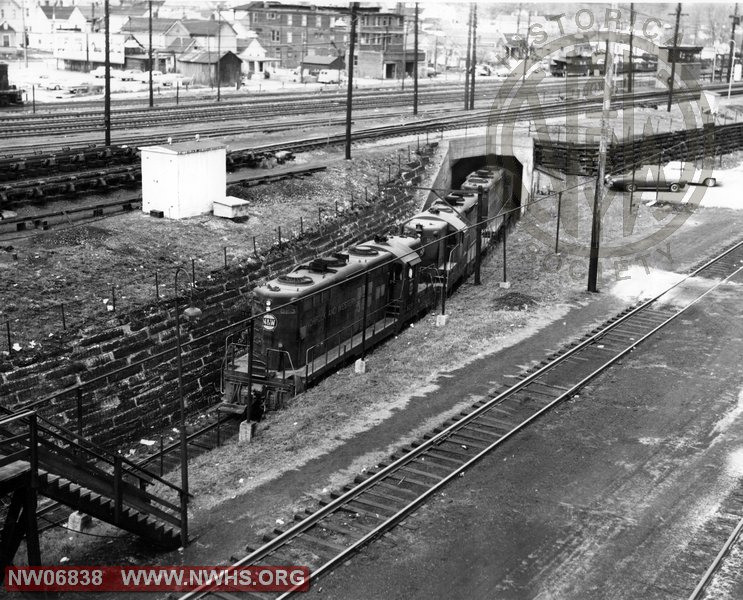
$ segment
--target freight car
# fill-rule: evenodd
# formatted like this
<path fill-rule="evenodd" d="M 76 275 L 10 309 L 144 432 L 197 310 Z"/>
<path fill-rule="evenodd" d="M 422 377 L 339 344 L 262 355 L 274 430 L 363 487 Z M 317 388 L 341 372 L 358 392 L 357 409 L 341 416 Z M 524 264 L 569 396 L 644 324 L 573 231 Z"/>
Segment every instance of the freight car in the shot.
<path fill-rule="evenodd" d="M 15 85 L 11 86 L 9 83 L 8 74 L 8 65 L 5 63 L 0 63 L 0 106 L 19 106 L 23 104 L 22 91 L 17 89 Z"/>
<path fill-rule="evenodd" d="M 289 390 L 297 391 L 384 339 L 398 332 L 403 325 L 417 318 L 436 304 L 441 295 L 449 292 L 474 271 L 477 242 L 478 187 L 483 189 L 482 204 L 483 236 L 494 236 L 506 221 L 497 214 L 511 206 L 511 175 L 502 168 L 472 172 L 462 188 L 436 201 L 425 211 L 410 218 L 400 226 L 399 235 L 381 236 L 349 248 L 344 252 L 318 258 L 300 265 L 254 290 L 253 314 L 264 315 L 237 341 L 228 338 L 222 373 L 223 406 L 247 406 L 248 399 Z"/>

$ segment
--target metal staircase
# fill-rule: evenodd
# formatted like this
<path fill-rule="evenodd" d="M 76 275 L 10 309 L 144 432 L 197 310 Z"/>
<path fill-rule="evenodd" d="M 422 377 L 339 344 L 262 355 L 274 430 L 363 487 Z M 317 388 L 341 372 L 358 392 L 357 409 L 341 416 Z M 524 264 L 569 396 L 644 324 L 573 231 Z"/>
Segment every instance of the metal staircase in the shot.
<path fill-rule="evenodd" d="M 12 493 L 16 504 L 20 502 L 15 497 L 33 498 L 34 519 L 36 493 L 45 496 L 81 512 L 140 536 L 164 548 L 175 548 L 183 543 L 181 534 L 185 520 L 185 498 L 181 489 L 153 473 L 120 456 L 108 452 L 74 433 L 52 423 L 31 410 L 0 418 L 0 490 L 4 494 Z M 0 578 L 4 572 L 4 567 L 11 563 L 23 536 L 32 539 L 36 534 L 27 514 L 25 523 L 18 522 L 18 515 L 9 510 L 0 537 Z M 157 484 L 158 492 L 154 493 L 146 489 Z M 19 531 L 18 527 L 26 527 L 25 531 Z"/>

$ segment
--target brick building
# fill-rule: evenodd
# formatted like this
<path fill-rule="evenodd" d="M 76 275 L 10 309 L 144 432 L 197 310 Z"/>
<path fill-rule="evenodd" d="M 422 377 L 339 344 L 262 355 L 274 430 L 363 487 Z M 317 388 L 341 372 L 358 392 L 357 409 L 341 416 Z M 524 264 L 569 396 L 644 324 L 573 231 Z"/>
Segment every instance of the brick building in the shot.
<path fill-rule="evenodd" d="M 253 30 L 269 56 L 277 60 L 277 66 L 285 68 L 296 68 L 307 56 L 336 56 L 345 59 L 350 34 L 349 7 L 282 3 L 274 1 L 255 1 L 233 8 L 234 18 Z M 414 60 L 412 52 L 403 52 L 405 38 L 405 15 L 401 12 L 389 12 L 377 6 L 362 4 L 358 12 L 356 54 L 354 62 L 359 77 L 400 78 L 403 71 L 403 63 L 410 74 Z M 419 61 L 425 63 L 425 52 L 419 52 Z"/>

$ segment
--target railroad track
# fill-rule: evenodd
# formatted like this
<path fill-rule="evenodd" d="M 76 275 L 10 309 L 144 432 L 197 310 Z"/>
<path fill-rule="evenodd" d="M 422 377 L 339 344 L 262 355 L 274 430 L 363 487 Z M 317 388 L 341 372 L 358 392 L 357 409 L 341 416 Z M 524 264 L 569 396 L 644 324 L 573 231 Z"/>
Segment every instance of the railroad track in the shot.
<path fill-rule="evenodd" d="M 63 210 L 49 211 L 4 219 L 0 219 L 0 236 L 21 232 L 27 232 L 26 236 L 48 229 L 55 224 L 64 223 L 72 225 L 76 222 L 102 218 L 125 212 L 130 212 L 135 209 L 141 207 L 142 199 L 140 195 L 109 202 L 91 204 Z M 327 166 L 316 166 L 291 169 L 277 173 L 271 173 L 256 175 L 230 180 L 227 185 L 242 184 L 250 187 L 298 177 L 306 177 L 326 170 Z"/>
<path fill-rule="evenodd" d="M 313 581 L 340 565 L 361 548 L 393 528 L 450 482 L 561 402 L 572 396 L 588 383 L 631 352 L 640 344 L 684 313 L 720 285 L 743 270 L 743 241 L 738 243 L 694 270 L 680 281 L 652 299 L 627 309 L 564 350 L 549 357 L 523 375 L 519 381 L 488 399 L 476 402 L 472 407 L 393 455 L 390 460 L 356 477 L 355 483 L 321 500 L 317 508 L 295 516 L 295 524 L 287 529 L 277 529 L 263 537 L 266 543 L 233 564 L 240 567 L 276 564 L 299 564 L 309 566 Z M 201 598 L 237 598 L 237 594 L 223 594 L 204 588 L 182 596 L 181 600 Z M 699 293 L 699 276 L 713 278 L 705 292 Z"/>
<path fill-rule="evenodd" d="M 714 579 L 715 575 L 721 571 L 724 566 L 730 552 L 739 542 L 740 535 L 743 531 L 743 516 L 728 537 L 720 550 L 688 598 L 688 600 L 701 600 L 704 598 L 710 598 L 714 597 L 705 593 L 707 589 Z"/>
<path fill-rule="evenodd" d="M 570 101 L 560 101 L 541 105 L 537 111 L 527 104 L 515 108 L 501 109 L 486 108 L 473 111 L 446 112 L 443 116 L 425 117 L 409 122 L 358 129 L 351 135 L 354 142 L 457 129 L 463 126 L 480 126 L 497 122 L 507 122 L 528 119 L 545 119 L 570 114 L 581 114 L 599 106 L 602 100 L 596 98 Z M 108 179 L 112 177 L 116 186 L 135 185 L 141 175 L 138 167 L 122 167 L 112 166 L 109 171 L 97 171 L 91 176 L 72 174 L 55 177 L 41 185 L 37 180 L 9 182 L 0 187 L 0 207 L 7 208 L 18 202 L 37 200 L 45 196 L 58 197 L 71 197 L 80 191 L 101 189 L 109 185 Z M 345 142 L 345 134 L 332 134 L 257 146 L 248 150 L 232 151 L 227 159 L 239 163 L 241 155 L 251 157 L 258 153 L 270 153 L 282 150 L 297 152 Z M 653 91 L 630 95 L 621 95 L 614 98 L 611 105 L 615 110 L 624 107 L 629 103 L 644 104 L 666 100 L 666 93 Z M 144 144 L 161 140 L 146 134 L 124 140 L 128 145 Z M 212 135 L 223 135 L 227 132 L 236 133 L 244 132 L 244 125 L 234 125 L 227 128 L 216 128 Z M 676 101 L 696 99 L 696 91 L 681 92 L 676 93 Z M 172 137 L 173 141 L 191 139 L 190 133 Z M 743 94 L 743 85 L 733 90 L 736 95 Z"/>
<path fill-rule="evenodd" d="M 276 126 L 276 115 L 288 116 L 322 112 L 337 113 L 345 111 L 346 98 L 339 94 L 319 98 L 315 95 L 297 97 L 293 95 L 278 96 L 268 100 L 261 98 L 248 103 L 244 101 L 181 107 L 167 107 L 152 109 L 120 109 L 112 114 L 112 130 L 118 133 L 133 129 L 139 130 L 143 127 L 182 127 L 189 124 L 189 134 L 197 133 L 198 124 L 209 123 L 213 125 L 199 128 L 199 132 L 215 136 L 249 132 L 244 122 L 262 119 Z M 24 144 L 9 145 L 13 138 L 27 138 L 39 133 L 48 136 L 98 132 L 103 128 L 103 115 L 101 110 L 73 115 L 52 113 L 41 116 L 0 116 L 0 138 L 8 138 L 6 150 L 18 154 L 35 150 L 40 146 Z M 358 116 L 361 112 L 412 105 L 412 93 L 389 90 L 384 93 L 357 91 L 354 97 L 354 108 Z M 518 88 L 522 94 L 532 95 L 538 92 L 544 100 L 578 90 L 598 80 L 594 78 L 519 83 Z M 461 102 L 461 89 L 448 89 L 423 90 L 419 95 L 419 105 L 428 105 L 429 109 L 445 110 L 447 105 Z M 480 85 L 477 94 L 478 101 L 492 97 L 504 83 L 500 81 Z M 148 137 L 128 135 L 127 139 L 117 134 L 118 143 L 146 143 Z M 223 124 L 214 128 L 214 122 L 242 121 L 238 124 Z M 257 131 L 261 131 L 261 123 L 250 125 Z M 46 139 L 42 147 L 49 146 Z M 318 124 L 324 124 L 323 119 L 319 119 Z M 161 141 L 162 134 L 155 139 Z M 642 86 L 651 82 L 643 81 Z"/>

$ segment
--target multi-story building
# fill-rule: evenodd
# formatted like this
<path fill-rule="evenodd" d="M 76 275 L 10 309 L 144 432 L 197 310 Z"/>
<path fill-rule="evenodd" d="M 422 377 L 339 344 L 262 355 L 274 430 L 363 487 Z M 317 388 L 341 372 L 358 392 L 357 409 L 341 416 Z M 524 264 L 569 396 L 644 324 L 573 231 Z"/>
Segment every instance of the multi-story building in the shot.
<path fill-rule="evenodd" d="M 8 27 L 6 31 L 13 31 L 17 36 L 17 40 L 14 35 L 13 45 L 18 45 L 22 44 L 21 33 L 23 29 L 25 19 L 30 19 L 30 7 L 25 9 L 26 12 L 24 20 L 23 7 L 21 0 L 0 0 L 0 23 L 6 22 Z"/>
<path fill-rule="evenodd" d="M 305 57 L 318 56 L 335 56 L 345 58 L 350 36 L 349 7 L 305 4 L 287 4 L 274 1 L 257 1 L 232 8 L 235 20 L 241 21 L 256 33 L 261 44 L 280 67 L 294 68 L 300 65 Z M 379 7 L 364 4 L 358 10 L 357 37 L 354 61 L 359 76 L 394 78 L 401 77 L 404 68 L 411 74 L 414 61 L 413 52 L 405 52 L 405 15 L 401 12 L 388 12 Z M 419 61 L 425 61 L 425 53 L 419 52 Z"/>

